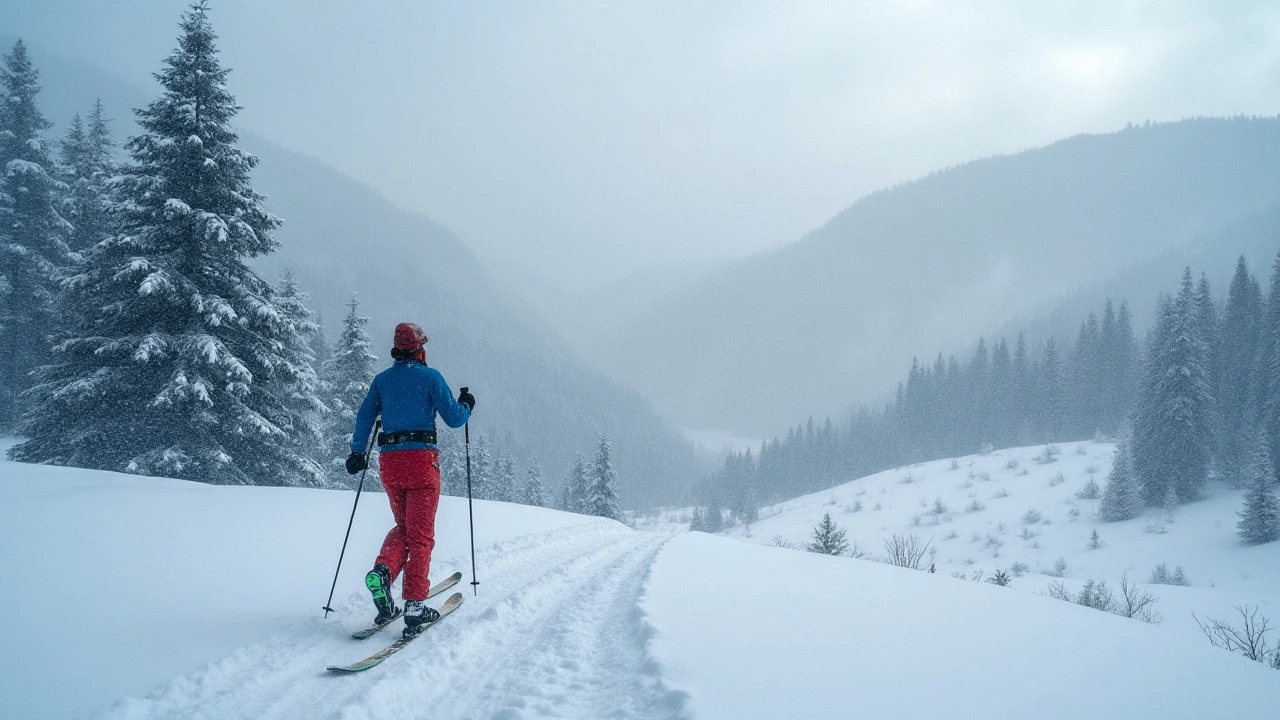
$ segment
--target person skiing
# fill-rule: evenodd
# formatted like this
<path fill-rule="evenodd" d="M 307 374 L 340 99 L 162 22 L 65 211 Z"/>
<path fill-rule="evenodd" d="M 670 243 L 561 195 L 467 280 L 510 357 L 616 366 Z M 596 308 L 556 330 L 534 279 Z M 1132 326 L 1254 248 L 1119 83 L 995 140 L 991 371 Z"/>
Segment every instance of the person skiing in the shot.
<path fill-rule="evenodd" d="M 394 619 L 399 612 L 391 595 L 391 583 L 403 572 L 405 634 L 410 635 L 439 619 L 439 613 L 424 602 L 428 595 L 430 558 L 434 545 L 434 524 L 442 486 L 434 421 L 437 413 L 452 428 L 462 427 L 469 419 L 476 398 L 464 387 L 454 401 L 449 386 L 438 371 L 426 365 L 425 346 L 428 338 L 417 324 L 400 322 L 394 331 L 391 367 L 376 375 L 357 414 L 346 469 L 353 476 L 366 468 L 369 437 L 376 419 L 381 416 L 382 430 L 375 439 L 380 449 L 380 473 L 396 524 L 387 534 L 372 570 L 365 577 L 378 613 L 374 623 L 381 625 Z"/>

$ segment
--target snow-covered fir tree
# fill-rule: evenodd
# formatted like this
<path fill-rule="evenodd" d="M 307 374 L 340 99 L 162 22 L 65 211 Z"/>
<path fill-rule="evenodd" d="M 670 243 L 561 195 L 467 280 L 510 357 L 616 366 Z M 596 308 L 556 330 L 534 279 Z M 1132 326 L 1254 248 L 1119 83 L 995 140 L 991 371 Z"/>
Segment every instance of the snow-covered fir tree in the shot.
<path fill-rule="evenodd" d="M 508 452 L 501 452 L 495 465 L 494 478 L 494 484 L 491 494 L 491 499 L 509 502 L 517 502 L 519 498 L 516 478 L 515 461 Z"/>
<path fill-rule="evenodd" d="M 1255 383 L 1258 393 L 1257 400 L 1261 421 L 1269 442 L 1269 449 L 1272 458 L 1280 457 L 1280 253 L 1274 263 L 1270 291 L 1259 335 L 1259 358 Z"/>
<path fill-rule="evenodd" d="M 1256 436 L 1246 474 L 1249 490 L 1246 495 L 1238 526 L 1238 534 L 1242 541 L 1248 544 L 1260 544 L 1280 539 L 1280 507 L 1274 491 L 1276 472 L 1270 453 L 1268 440 L 1264 432 L 1259 431 Z"/>
<path fill-rule="evenodd" d="M 1099 516 L 1101 520 L 1111 522 L 1127 520 L 1138 516 L 1143 512 L 1144 504 L 1138 482 L 1133 471 L 1129 440 L 1127 436 L 1121 436 L 1114 453 L 1111 470 L 1108 476 L 1099 506 Z"/>
<path fill-rule="evenodd" d="M 472 443 L 471 458 L 471 471 L 472 493 L 474 498 L 490 500 L 494 499 L 494 487 L 495 463 L 488 436 L 483 433 L 477 433 L 476 441 Z"/>
<path fill-rule="evenodd" d="M 280 222 L 262 207 L 262 198 L 250 186 L 250 173 L 258 160 L 238 148 L 230 122 L 238 109 L 226 86 L 227 70 L 221 67 L 205 3 L 199 2 L 182 16 L 179 44 L 157 76 L 165 92 L 137 115 L 143 132 L 127 144 L 133 162 L 116 182 L 120 199 L 113 209 L 122 231 L 94 247 L 63 286 L 60 314 L 70 320 L 57 338 L 55 360 L 41 370 L 32 408 L 19 426 L 28 440 L 10 451 L 15 459 L 170 476 L 216 483 L 311 484 L 314 462 L 298 450 L 291 433 L 305 423 L 286 387 L 309 372 L 295 323 L 280 304 L 275 290 L 247 267 L 245 260 L 271 252 L 277 246 L 271 232 Z"/>
<path fill-rule="evenodd" d="M 39 110 L 37 99 L 40 89 L 38 74 L 21 39 L 5 57 L 0 79 L 0 202 L 0 348 L 0 429 L 11 428 L 28 405 L 20 395 L 32 385 L 31 372 L 47 360 L 49 345 L 47 336 L 54 324 L 54 300 L 60 268 L 69 263 L 67 237 L 72 228 L 58 211 L 68 187 L 57 178 L 44 132 L 53 126 Z"/>
<path fill-rule="evenodd" d="M 833 522 L 829 513 L 824 513 L 823 520 L 815 527 L 812 540 L 805 548 L 812 552 L 831 555 L 844 555 L 848 550 L 848 544 L 846 540 L 847 531 Z"/>
<path fill-rule="evenodd" d="M 437 446 L 439 451 L 442 487 L 442 494 L 458 497 L 464 497 L 467 493 L 466 464 L 464 438 L 461 434 L 442 429 L 438 427 L 438 441 Z"/>
<path fill-rule="evenodd" d="M 370 319 L 358 313 L 359 303 L 354 294 L 347 304 L 348 312 L 344 318 L 342 330 L 330 353 L 321 366 L 320 372 L 325 404 L 329 410 L 322 425 L 321 461 L 332 479 L 342 482 L 349 477 L 345 470 L 345 459 L 350 452 L 350 443 L 356 415 L 375 375 L 374 368 L 377 358 L 371 351 L 371 342 L 365 327 Z"/>
<path fill-rule="evenodd" d="M 63 182 L 68 186 L 69 192 L 63 205 L 63 217 L 72 225 L 67 240 L 71 250 L 77 254 L 85 251 L 113 234 L 115 226 L 109 211 L 109 194 L 107 183 L 114 171 L 113 154 L 114 145 L 102 101 L 97 100 L 85 123 L 77 112 L 61 145 Z"/>
<path fill-rule="evenodd" d="M 283 318 L 291 326 L 277 337 L 283 355 L 289 358 L 289 362 L 281 364 L 272 379 L 277 386 L 274 391 L 282 400 L 287 411 L 282 415 L 281 428 L 299 456 L 312 459 L 301 471 L 311 475 L 309 485 L 320 486 L 330 484 L 338 486 L 345 485 L 345 480 L 331 482 L 322 464 L 324 455 L 322 451 L 322 421 L 328 410 L 318 395 L 324 391 L 316 370 L 317 360 L 312 351 L 312 341 L 320 332 L 319 325 L 312 320 L 312 314 L 306 303 L 309 298 L 301 289 L 291 271 L 285 270 L 281 275 L 276 291 L 276 302 Z M 266 484 L 276 484 L 267 480 Z"/>
<path fill-rule="evenodd" d="M 1133 463 L 1146 503 L 1153 506 L 1163 505 L 1171 488 L 1181 504 L 1199 498 L 1207 476 L 1212 448 L 1212 394 L 1208 366 L 1208 348 L 1202 339 L 1200 301 L 1191 273 L 1188 267 L 1183 276 L 1181 289 L 1176 297 L 1162 299 L 1156 326 L 1151 336 L 1143 381 L 1135 411 L 1132 443 Z"/>
<path fill-rule="evenodd" d="M 546 491 L 542 479 L 540 467 L 535 459 L 530 461 L 524 480 L 520 502 L 531 506 L 544 507 L 546 503 Z"/>
<path fill-rule="evenodd" d="M 589 482 L 587 466 L 581 454 L 576 454 L 575 462 L 561 487 L 559 502 L 560 508 L 569 512 L 583 513 L 589 486 Z"/>
<path fill-rule="evenodd" d="M 1229 287 L 1227 300 L 1218 338 L 1219 374 L 1217 378 L 1218 421 L 1217 468 L 1222 478 L 1237 487 L 1246 486 L 1244 472 L 1249 458 L 1251 425 L 1257 411 L 1252 390 L 1255 375 L 1262 324 L 1263 300 L 1259 284 L 1249 271 L 1245 258 L 1241 255 Z"/>
<path fill-rule="evenodd" d="M 589 469 L 589 482 L 582 513 L 619 520 L 622 516 L 617 494 L 617 474 L 612 464 L 610 443 L 607 437 L 602 435 L 598 440 L 597 447 Z"/>

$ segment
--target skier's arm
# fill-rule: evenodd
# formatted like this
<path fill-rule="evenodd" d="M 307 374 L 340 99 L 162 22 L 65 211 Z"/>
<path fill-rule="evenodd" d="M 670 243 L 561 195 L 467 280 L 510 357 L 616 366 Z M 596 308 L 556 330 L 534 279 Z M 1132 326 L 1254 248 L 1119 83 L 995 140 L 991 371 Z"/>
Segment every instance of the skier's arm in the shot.
<path fill-rule="evenodd" d="M 381 400 L 378 392 L 376 379 L 371 384 L 368 392 L 358 411 L 351 441 L 351 453 L 362 454 L 366 451 L 369 435 L 376 419 L 381 411 Z"/>
<path fill-rule="evenodd" d="M 453 398 L 452 393 L 443 376 L 436 373 L 436 380 L 431 387 L 431 401 L 437 412 L 449 427 L 456 428 L 463 426 L 469 419 L 472 410 L 466 405 L 459 403 Z"/>

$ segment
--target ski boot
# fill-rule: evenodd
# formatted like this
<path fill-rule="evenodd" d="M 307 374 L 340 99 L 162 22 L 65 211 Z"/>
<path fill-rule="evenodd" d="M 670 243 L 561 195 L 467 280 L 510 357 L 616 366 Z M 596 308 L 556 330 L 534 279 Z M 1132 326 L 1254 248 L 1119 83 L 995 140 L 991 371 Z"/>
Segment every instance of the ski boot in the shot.
<path fill-rule="evenodd" d="M 389 568 L 384 563 L 379 563 L 366 575 L 365 582 L 370 591 L 378 613 L 374 621 L 375 625 L 382 625 L 395 619 L 400 613 L 400 608 L 397 608 L 391 595 L 391 580 Z"/>
<path fill-rule="evenodd" d="M 440 619 L 440 615 L 437 610 L 427 605 L 421 600 L 407 600 L 405 606 L 404 612 L 405 628 L 403 634 L 407 639 L 419 634 L 432 624 Z"/>

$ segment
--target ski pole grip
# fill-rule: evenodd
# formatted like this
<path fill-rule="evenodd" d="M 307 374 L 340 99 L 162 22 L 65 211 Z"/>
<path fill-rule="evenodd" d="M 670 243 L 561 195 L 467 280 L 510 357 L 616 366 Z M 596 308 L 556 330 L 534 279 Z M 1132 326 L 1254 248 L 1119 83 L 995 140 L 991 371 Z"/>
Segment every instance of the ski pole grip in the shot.
<path fill-rule="evenodd" d="M 469 388 L 464 386 L 460 388 L 460 392 L 463 393 L 467 393 L 469 390 Z"/>

